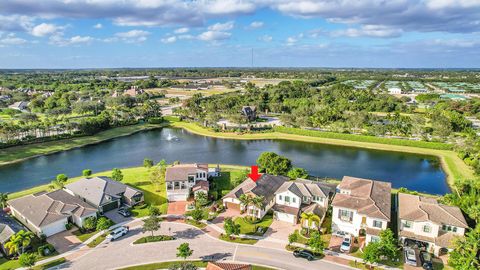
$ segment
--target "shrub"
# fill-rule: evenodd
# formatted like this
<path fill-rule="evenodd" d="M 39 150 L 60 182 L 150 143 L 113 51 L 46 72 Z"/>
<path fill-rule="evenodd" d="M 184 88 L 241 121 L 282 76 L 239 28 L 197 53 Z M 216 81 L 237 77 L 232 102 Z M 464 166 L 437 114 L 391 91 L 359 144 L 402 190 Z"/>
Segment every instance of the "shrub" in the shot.
<path fill-rule="evenodd" d="M 92 170 L 90 169 L 86 169 L 82 171 L 82 175 L 85 177 L 88 177 L 92 175 Z"/>
<path fill-rule="evenodd" d="M 166 241 L 175 240 L 175 237 L 166 235 L 156 235 L 154 236 L 148 236 L 140 238 L 135 241 L 134 240 L 134 244 L 141 244 L 145 243 L 154 242 Z"/>
<path fill-rule="evenodd" d="M 122 181 L 123 179 L 123 174 L 121 170 L 117 168 L 114 168 L 112 171 L 112 173 L 111 178 L 116 181 Z"/>
<path fill-rule="evenodd" d="M 114 225 L 113 221 L 105 217 L 99 217 L 97 221 L 96 230 L 100 231 L 102 230 L 106 230 L 113 225 Z"/>
<path fill-rule="evenodd" d="M 66 231 L 67 230 L 69 230 L 73 228 L 73 225 L 70 223 L 69 223 L 65 224 Z"/>
<path fill-rule="evenodd" d="M 48 243 L 39 247 L 38 247 L 37 251 L 39 256 L 47 256 L 55 252 L 55 249 L 53 245 Z"/>
<path fill-rule="evenodd" d="M 37 258 L 36 254 L 32 253 L 24 253 L 19 256 L 19 262 L 21 266 L 29 268 L 30 267 L 34 265 L 37 259 Z"/>
<path fill-rule="evenodd" d="M 143 166 L 146 168 L 150 168 L 152 167 L 154 163 L 152 159 L 145 158 L 143 162 Z"/>
<path fill-rule="evenodd" d="M 149 206 L 148 211 L 149 211 L 149 215 L 152 216 L 157 216 L 161 215 L 161 213 L 160 209 L 152 205 L 153 206 Z"/>
<path fill-rule="evenodd" d="M 89 217 L 85 219 L 83 226 L 84 229 L 88 231 L 95 230 L 97 225 L 97 221 L 96 217 Z"/>
<path fill-rule="evenodd" d="M 159 124 L 164 122 L 164 121 L 163 117 L 153 117 L 148 119 L 148 123 L 153 124 Z"/>

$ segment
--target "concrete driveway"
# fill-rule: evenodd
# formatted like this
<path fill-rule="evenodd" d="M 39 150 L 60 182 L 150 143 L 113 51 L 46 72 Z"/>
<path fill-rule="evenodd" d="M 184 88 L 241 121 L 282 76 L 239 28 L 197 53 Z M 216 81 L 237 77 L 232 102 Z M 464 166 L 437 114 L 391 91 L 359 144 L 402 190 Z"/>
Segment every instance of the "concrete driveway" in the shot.
<path fill-rule="evenodd" d="M 222 228 L 223 228 L 223 223 L 225 219 L 229 217 L 234 219 L 237 217 L 242 216 L 238 210 L 232 209 L 225 209 L 225 212 L 220 213 L 216 218 L 212 220 L 212 223 Z"/>
<path fill-rule="evenodd" d="M 134 219 L 133 215 L 129 217 L 125 217 L 121 215 L 116 211 L 119 209 L 115 209 L 104 213 L 104 216 L 110 219 L 116 224 L 122 223 L 125 222 L 133 221 Z"/>
<path fill-rule="evenodd" d="M 301 229 L 299 224 L 293 224 L 286 222 L 275 220 L 274 220 L 267 231 L 264 235 L 265 237 L 282 240 L 284 241 L 288 241 L 288 235 L 289 235 L 295 231 L 296 229 L 300 230 Z"/>
<path fill-rule="evenodd" d="M 47 242 L 53 245 L 55 248 L 59 253 L 63 253 L 68 251 L 81 244 L 81 242 L 76 236 L 72 234 L 72 231 L 78 230 L 75 228 L 69 231 L 65 231 L 51 236 L 47 238 Z"/>

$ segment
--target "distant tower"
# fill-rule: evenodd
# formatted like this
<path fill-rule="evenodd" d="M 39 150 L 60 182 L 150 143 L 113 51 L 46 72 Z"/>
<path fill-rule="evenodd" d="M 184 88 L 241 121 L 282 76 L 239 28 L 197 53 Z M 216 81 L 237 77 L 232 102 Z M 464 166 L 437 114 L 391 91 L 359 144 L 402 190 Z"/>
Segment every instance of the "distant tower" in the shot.
<path fill-rule="evenodd" d="M 251 50 L 251 66 L 253 69 L 254 64 L 254 60 L 253 47 Z"/>

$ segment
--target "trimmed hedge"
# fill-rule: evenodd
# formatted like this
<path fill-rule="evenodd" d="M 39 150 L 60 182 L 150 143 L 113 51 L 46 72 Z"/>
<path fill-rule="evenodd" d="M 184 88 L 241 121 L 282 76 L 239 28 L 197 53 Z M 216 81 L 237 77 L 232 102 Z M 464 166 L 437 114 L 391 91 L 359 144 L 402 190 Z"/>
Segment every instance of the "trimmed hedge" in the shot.
<path fill-rule="evenodd" d="M 178 122 L 182 121 L 181 117 L 177 116 L 165 116 L 162 118 L 166 121 L 173 122 Z"/>
<path fill-rule="evenodd" d="M 155 242 L 166 241 L 175 240 L 175 237 L 166 235 L 158 235 L 154 236 L 148 236 L 140 238 L 133 242 L 133 244 L 142 244 L 151 242 Z"/>
<path fill-rule="evenodd" d="M 445 150 L 452 150 L 453 146 L 445 143 L 439 142 L 413 141 L 413 140 L 390 138 L 385 138 L 372 136 L 362 135 L 347 134 L 343 133 L 327 132 L 312 130 L 308 130 L 297 128 L 293 128 L 277 126 L 273 128 L 276 132 L 290 134 L 314 137 L 345 140 L 363 142 L 374 143 L 378 143 L 382 144 L 404 146 L 424 148 L 430 149 Z"/>

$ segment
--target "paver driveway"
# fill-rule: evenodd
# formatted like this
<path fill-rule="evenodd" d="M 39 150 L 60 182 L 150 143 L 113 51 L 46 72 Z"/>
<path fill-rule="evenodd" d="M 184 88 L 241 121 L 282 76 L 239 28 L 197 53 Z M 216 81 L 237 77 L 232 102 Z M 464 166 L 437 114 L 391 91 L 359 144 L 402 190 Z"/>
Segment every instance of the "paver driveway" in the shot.
<path fill-rule="evenodd" d="M 51 236 L 47 238 L 47 242 L 48 242 L 54 246 L 56 250 L 60 253 L 62 253 L 66 252 L 70 250 L 81 243 L 81 242 L 76 236 L 72 234 L 72 231 L 76 230 L 76 228 L 69 231 L 65 231 Z"/>
<path fill-rule="evenodd" d="M 174 202 L 170 202 L 168 203 L 168 207 L 167 214 L 172 215 L 183 215 L 186 211 L 186 206 L 192 202 L 184 201 L 176 201 Z"/>

